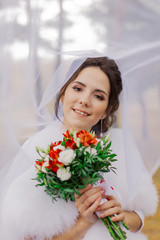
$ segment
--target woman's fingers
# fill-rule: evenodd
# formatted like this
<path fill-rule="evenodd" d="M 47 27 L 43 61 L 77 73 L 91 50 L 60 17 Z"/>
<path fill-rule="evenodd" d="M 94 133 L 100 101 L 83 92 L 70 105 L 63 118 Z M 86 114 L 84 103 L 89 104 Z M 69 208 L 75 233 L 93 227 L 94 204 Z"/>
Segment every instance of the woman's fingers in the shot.
<path fill-rule="evenodd" d="M 78 189 L 78 190 L 80 193 L 82 196 L 82 194 L 90 189 L 94 188 L 93 187 L 92 185 L 87 185 L 87 187 L 82 189 Z M 77 199 L 81 196 L 79 195 L 75 193 L 74 195 L 76 200 Z"/>
<path fill-rule="evenodd" d="M 80 196 L 76 194 L 75 196 L 76 202 L 77 204 L 85 202 L 86 200 L 87 199 L 93 195 L 99 192 L 99 193 L 104 194 L 104 191 L 102 187 L 88 187 L 84 190 L 85 189 L 80 189 L 81 196 Z"/>
<path fill-rule="evenodd" d="M 99 217 L 101 218 L 114 215 L 113 220 L 114 221 L 120 221 L 124 219 L 123 211 L 122 210 L 121 205 L 116 199 L 114 196 L 105 196 L 105 198 L 109 201 L 107 201 L 99 206 L 96 211 L 99 212 Z"/>
<path fill-rule="evenodd" d="M 79 205 L 79 211 L 81 212 L 87 209 L 100 197 L 102 197 L 103 193 L 103 191 L 102 190 L 98 190 L 96 191 L 88 192 L 87 196 L 85 195 L 81 200 L 80 198 L 78 203 Z M 98 208 L 98 205 L 97 206 Z"/>
<path fill-rule="evenodd" d="M 121 213 L 112 217 L 111 216 L 111 220 L 114 222 L 115 221 L 123 221 L 124 219 L 124 212 L 121 212 Z"/>
<path fill-rule="evenodd" d="M 115 207 L 121 208 L 121 204 L 116 200 L 117 199 L 112 196 L 110 196 L 110 200 L 108 200 L 109 199 L 108 196 L 106 196 L 107 200 L 109 201 L 107 201 L 100 205 L 97 209 L 97 211 L 101 211 L 109 209 Z"/>
<path fill-rule="evenodd" d="M 122 213 L 122 209 L 118 207 L 114 207 L 109 209 L 103 211 L 103 212 L 99 214 L 99 217 L 104 217 L 111 216 L 116 214 L 117 215 Z"/>
<path fill-rule="evenodd" d="M 88 216 L 92 214 L 96 211 L 96 209 L 98 206 L 102 198 L 101 196 L 99 197 L 98 197 L 90 207 L 85 210 L 87 211 L 84 211 L 83 216 Z"/>
<path fill-rule="evenodd" d="M 105 198 L 109 201 L 112 200 L 116 200 L 116 198 L 112 195 L 105 195 L 104 198 Z"/>

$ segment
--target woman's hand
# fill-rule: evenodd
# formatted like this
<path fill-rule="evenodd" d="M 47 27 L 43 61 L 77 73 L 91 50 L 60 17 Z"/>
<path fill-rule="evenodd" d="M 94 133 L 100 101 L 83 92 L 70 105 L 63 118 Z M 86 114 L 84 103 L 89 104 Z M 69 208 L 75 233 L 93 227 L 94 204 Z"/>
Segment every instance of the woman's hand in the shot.
<path fill-rule="evenodd" d="M 124 221 L 125 216 L 124 212 L 121 207 L 121 205 L 114 196 L 108 195 L 103 196 L 108 200 L 102 204 L 98 207 L 96 211 L 101 213 L 98 214 L 100 218 L 103 218 L 108 216 L 112 216 L 111 219 L 113 221 Z"/>
<path fill-rule="evenodd" d="M 109 216 L 111 216 L 111 220 L 114 222 L 119 221 L 123 221 L 128 227 L 130 231 L 135 232 L 139 230 L 142 225 L 142 221 L 138 215 L 133 211 L 128 211 L 122 210 L 121 205 L 114 196 L 106 195 L 105 194 L 103 198 L 106 198 L 108 201 L 105 202 L 98 207 L 96 211 L 97 212 L 99 217 L 102 218 Z"/>
<path fill-rule="evenodd" d="M 98 218 L 95 213 L 100 203 L 105 191 L 104 190 L 102 187 L 94 187 L 89 185 L 84 189 L 79 189 L 79 191 L 81 194 L 81 196 L 75 194 L 75 205 L 77 208 L 79 212 L 81 217 L 85 220 L 90 223 L 94 223 L 96 222 Z"/>

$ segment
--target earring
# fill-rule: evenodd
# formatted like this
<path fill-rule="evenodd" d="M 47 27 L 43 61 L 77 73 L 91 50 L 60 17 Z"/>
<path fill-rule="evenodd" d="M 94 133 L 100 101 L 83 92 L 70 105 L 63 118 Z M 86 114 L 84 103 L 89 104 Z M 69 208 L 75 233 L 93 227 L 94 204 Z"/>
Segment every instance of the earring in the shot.
<path fill-rule="evenodd" d="M 100 135 L 101 139 L 103 136 L 103 131 L 102 133 L 103 127 L 103 120 L 101 118 L 101 122 Z"/>

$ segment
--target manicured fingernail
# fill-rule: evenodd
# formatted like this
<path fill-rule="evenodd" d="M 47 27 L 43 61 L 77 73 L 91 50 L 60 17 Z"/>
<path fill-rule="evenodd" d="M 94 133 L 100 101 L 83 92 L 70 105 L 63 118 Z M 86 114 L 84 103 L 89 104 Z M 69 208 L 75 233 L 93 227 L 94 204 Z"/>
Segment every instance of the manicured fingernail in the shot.
<path fill-rule="evenodd" d="M 100 212 L 99 217 L 103 217 L 104 215 L 105 214 L 101 213 Z"/>

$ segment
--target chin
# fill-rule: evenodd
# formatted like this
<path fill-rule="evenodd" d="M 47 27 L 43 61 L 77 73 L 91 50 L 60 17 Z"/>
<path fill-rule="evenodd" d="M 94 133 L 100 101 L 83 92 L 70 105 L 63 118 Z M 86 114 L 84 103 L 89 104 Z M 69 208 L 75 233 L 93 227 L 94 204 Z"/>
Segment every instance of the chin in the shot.
<path fill-rule="evenodd" d="M 87 130 L 87 132 L 90 128 L 83 125 L 81 125 L 75 124 L 74 126 L 73 124 L 71 128 L 75 131 Z"/>

